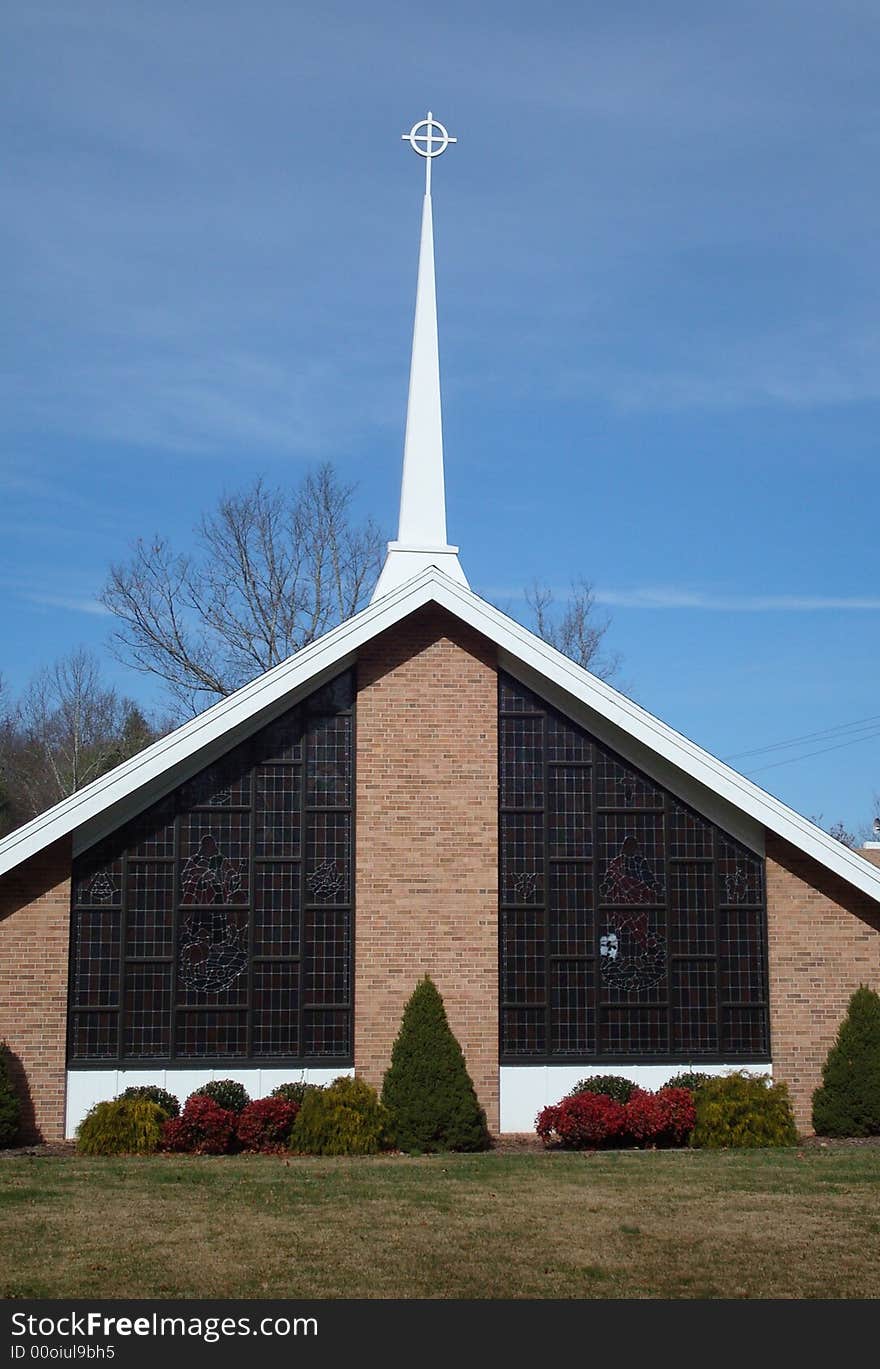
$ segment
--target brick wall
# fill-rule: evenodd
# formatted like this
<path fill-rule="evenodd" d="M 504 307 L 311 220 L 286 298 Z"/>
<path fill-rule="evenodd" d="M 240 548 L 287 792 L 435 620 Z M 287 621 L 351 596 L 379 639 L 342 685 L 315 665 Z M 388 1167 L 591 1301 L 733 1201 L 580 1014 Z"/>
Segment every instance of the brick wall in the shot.
<path fill-rule="evenodd" d="M 460 1042 L 491 1130 L 498 1130 L 497 685 L 494 648 L 440 609 L 430 606 L 368 644 L 359 654 L 357 712 L 357 856 L 355 1010 L 355 1060 L 357 1072 L 379 1086 L 407 999 L 421 976 L 429 972 L 444 998 L 450 1024 Z"/>
<path fill-rule="evenodd" d="M 767 833 L 767 886 L 772 1057 L 775 1076 L 788 1083 L 800 1128 L 811 1131 L 811 1096 L 820 1079 L 822 1066 L 853 991 L 863 982 L 880 992 L 880 906 L 781 839 Z"/>
<path fill-rule="evenodd" d="M 0 1036 L 12 1051 L 14 1075 L 23 1101 L 22 1140 L 58 1141 L 64 1137 L 65 1069 L 71 850 L 69 839 L 63 839 L 0 878 Z"/>

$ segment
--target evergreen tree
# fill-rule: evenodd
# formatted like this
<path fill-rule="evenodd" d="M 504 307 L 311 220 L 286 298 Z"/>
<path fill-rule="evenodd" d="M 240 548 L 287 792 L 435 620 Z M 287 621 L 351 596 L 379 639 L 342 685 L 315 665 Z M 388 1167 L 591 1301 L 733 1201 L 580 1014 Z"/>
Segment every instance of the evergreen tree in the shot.
<path fill-rule="evenodd" d="M 818 1135 L 854 1137 L 880 1134 L 880 995 L 863 985 L 852 995 L 847 1012 L 823 1068 L 823 1083 L 813 1094 L 813 1126 Z"/>
<path fill-rule="evenodd" d="M 485 1115 L 479 1103 L 460 1047 L 449 1026 L 442 998 L 431 979 L 426 976 L 417 986 L 405 1008 L 399 1033 L 393 1047 L 391 1064 L 384 1078 L 382 1101 L 390 1113 L 395 1144 L 405 1151 L 432 1152 L 448 1150 L 471 1151 L 485 1150 L 490 1144 Z"/>
<path fill-rule="evenodd" d="M 15 1140 L 19 1131 L 21 1108 L 20 1101 L 12 1080 L 6 1044 L 0 1041 L 0 1146 L 10 1146 Z"/>

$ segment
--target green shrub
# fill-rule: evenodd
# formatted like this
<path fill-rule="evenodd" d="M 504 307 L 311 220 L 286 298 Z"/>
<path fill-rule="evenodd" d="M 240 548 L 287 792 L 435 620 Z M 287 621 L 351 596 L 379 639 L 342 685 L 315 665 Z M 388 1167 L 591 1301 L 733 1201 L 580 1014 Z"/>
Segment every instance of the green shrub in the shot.
<path fill-rule="evenodd" d="M 193 1092 L 189 1097 L 208 1097 L 220 1107 L 238 1114 L 252 1100 L 242 1084 L 232 1079 L 224 1079 L 210 1081 Z"/>
<path fill-rule="evenodd" d="M 13 1083 L 9 1066 L 9 1052 L 5 1043 L 0 1042 L 0 1147 L 10 1146 L 18 1136 L 21 1116 L 21 1103 Z"/>
<path fill-rule="evenodd" d="M 692 1146 L 704 1148 L 793 1146 L 798 1139 L 787 1088 L 783 1083 L 773 1084 L 768 1075 L 752 1076 L 740 1072 L 724 1077 L 709 1078 L 695 1093 L 696 1123 L 691 1139 Z"/>
<path fill-rule="evenodd" d="M 301 1105 L 308 1092 L 322 1089 L 320 1085 L 306 1083 L 301 1081 L 295 1082 L 286 1082 L 276 1087 L 269 1096 L 284 1101 Z"/>
<path fill-rule="evenodd" d="M 124 1099 L 145 1099 L 158 1105 L 168 1118 L 177 1117 L 180 1113 L 180 1105 L 178 1099 L 168 1091 L 156 1085 L 133 1085 L 122 1091 L 117 1097 Z"/>
<path fill-rule="evenodd" d="M 607 1074 L 602 1074 L 587 1077 L 579 1081 L 570 1092 L 569 1096 L 587 1092 L 609 1097 L 622 1104 L 628 1103 L 636 1087 L 634 1082 L 624 1077 Z"/>
<path fill-rule="evenodd" d="M 289 1147 L 294 1152 L 325 1155 L 351 1155 L 376 1153 L 386 1145 L 388 1117 L 374 1089 L 360 1079 L 341 1076 L 326 1088 L 310 1090 L 306 1093 L 291 1132 Z"/>
<path fill-rule="evenodd" d="M 167 1120 L 164 1111 L 154 1102 L 141 1098 L 117 1099 L 101 1102 L 93 1107 L 77 1128 L 76 1147 L 79 1153 L 89 1155 L 149 1154 L 157 1150 L 161 1139 L 163 1123 Z"/>
<path fill-rule="evenodd" d="M 668 1088 L 684 1088 L 694 1092 L 714 1076 L 705 1073 L 692 1071 L 685 1071 L 671 1078 L 663 1087 Z"/>
<path fill-rule="evenodd" d="M 813 1126 L 817 1134 L 838 1137 L 858 1137 L 880 1134 L 880 996 L 862 985 L 852 996 L 835 1041 L 829 1052 L 822 1072 L 823 1082 L 813 1095 Z"/>
<path fill-rule="evenodd" d="M 392 1050 L 391 1064 L 384 1077 L 382 1100 L 390 1115 L 394 1142 L 401 1150 L 420 1152 L 485 1150 L 490 1143 L 485 1114 L 479 1103 L 460 1047 L 449 1026 L 442 998 L 432 981 L 426 976 L 416 987 L 405 1008 L 400 1029 Z"/>

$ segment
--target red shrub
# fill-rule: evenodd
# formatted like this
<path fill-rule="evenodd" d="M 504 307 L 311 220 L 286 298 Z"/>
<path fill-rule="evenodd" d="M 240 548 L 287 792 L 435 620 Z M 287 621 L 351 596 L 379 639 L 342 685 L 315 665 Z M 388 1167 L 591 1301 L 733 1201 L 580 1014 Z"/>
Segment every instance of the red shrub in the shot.
<path fill-rule="evenodd" d="M 551 1140 L 554 1134 L 564 1145 L 576 1148 L 598 1146 L 618 1135 L 624 1126 L 625 1107 L 613 1098 L 589 1092 L 583 1092 L 564 1098 L 559 1104 L 543 1109 L 536 1121 L 536 1131 L 546 1141 Z"/>
<path fill-rule="evenodd" d="M 180 1117 L 169 1119 L 163 1126 L 163 1149 L 199 1154 L 224 1154 L 229 1150 L 233 1139 L 237 1118 L 235 1113 L 223 1108 L 206 1096 L 193 1094 L 187 1101 Z"/>
<path fill-rule="evenodd" d="M 664 1145 L 680 1145 L 685 1143 L 695 1124 L 696 1116 L 692 1092 L 686 1089 L 664 1088 L 654 1094 L 637 1088 L 624 1108 L 625 1115 L 622 1129 L 626 1139 L 637 1144 Z"/>
<path fill-rule="evenodd" d="M 299 1108 L 298 1103 L 274 1097 L 268 1097 L 248 1103 L 238 1117 L 236 1132 L 238 1140 L 244 1150 L 271 1153 L 282 1150 L 286 1145 Z"/>
<path fill-rule="evenodd" d="M 696 1124 L 696 1111 L 693 1092 L 686 1088 L 662 1088 L 657 1096 L 663 1098 L 666 1109 L 666 1119 L 662 1143 L 676 1145 L 685 1145 Z"/>

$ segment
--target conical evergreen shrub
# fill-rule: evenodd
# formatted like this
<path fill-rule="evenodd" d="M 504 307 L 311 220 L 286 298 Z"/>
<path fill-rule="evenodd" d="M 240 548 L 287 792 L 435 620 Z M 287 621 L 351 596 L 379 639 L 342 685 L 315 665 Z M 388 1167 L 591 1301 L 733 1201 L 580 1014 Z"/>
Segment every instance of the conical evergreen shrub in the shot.
<path fill-rule="evenodd" d="M 18 1136 L 21 1113 L 21 1104 L 10 1073 L 6 1044 L 0 1041 L 0 1146 L 11 1146 Z"/>
<path fill-rule="evenodd" d="M 487 1149 L 490 1143 L 485 1114 L 479 1103 L 460 1047 L 449 1026 L 442 998 L 433 982 L 426 976 L 416 987 L 405 1008 L 399 1033 L 393 1047 L 390 1067 L 384 1077 L 382 1100 L 390 1115 L 394 1142 L 399 1149 L 416 1152 L 459 1151 L 477 1151 Z"/>
<path fill-rule="evenodd" d="M 823 1068 L 823 1083 L 813 1094 L 813 1127 L 819 1135 L 835 1137 L 858 1137 L 880 1134 L 880 995 L 863 985 L 854 993 Z"/>

